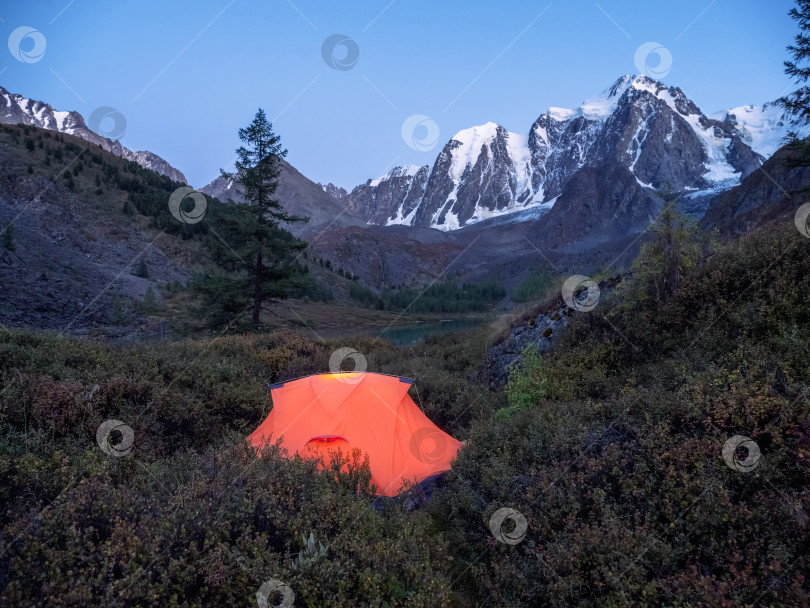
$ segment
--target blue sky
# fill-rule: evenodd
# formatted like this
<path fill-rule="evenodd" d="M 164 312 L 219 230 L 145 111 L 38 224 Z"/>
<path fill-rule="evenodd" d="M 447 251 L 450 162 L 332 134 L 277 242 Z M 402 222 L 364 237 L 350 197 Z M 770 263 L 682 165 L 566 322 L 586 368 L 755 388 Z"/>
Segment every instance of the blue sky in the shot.
<path fill-rule="evenodd" d="M 431 164 L 444 143 L 459 130 L 493 120 L 514 132 L 527 133 L 533 121 L 549 106 L 572 107 L 596 95 L 622 74 L 638 72 L 633 57 L 641 44 L 656 41 L 671 53 L 672 65 L 663 82 L 680 86 L 704 112 L 771 100 L 787 92 L 792 84 L 781 69 L 796 28 L 786 13 L 793 4 L 790 0 L 645 0 L 567 0 L 493 3 L 474 0 L 376 0 L 344 2 L 304 0 L 129 1 L 41 0 L 0 6 L 0 27 L 6 39 L 19 25 L 37 28 L 47 40 L 45 54 L 35 63 L 21 63 L 5 48 L 0 55 L 0 85 L 16 93 L 89 116 L 99 106 L 115 107 L 126 117 L 127 128 L 121 140 L 129 149 L 150 149 L 184 172 L 192 185 L 200 188 L 233 162 L 237 128 L 248 123 L 259 106 L 265 109 L 289 151 L 288 160 L 309 178 L 350 188 L 399 164 Z M 403 122 L 416 113 L 430 118 L 439 130 L 436 146 L 408 146 L 402 135 Z M 322 56 L 323 42 L 336 33 L 352 39 L 359 53 L 356 60 L 344 43 L 326 58 L 352 63 L 349 69 L 333 69 Z M 416 140 L 428 134 L 424 121 Z"/>

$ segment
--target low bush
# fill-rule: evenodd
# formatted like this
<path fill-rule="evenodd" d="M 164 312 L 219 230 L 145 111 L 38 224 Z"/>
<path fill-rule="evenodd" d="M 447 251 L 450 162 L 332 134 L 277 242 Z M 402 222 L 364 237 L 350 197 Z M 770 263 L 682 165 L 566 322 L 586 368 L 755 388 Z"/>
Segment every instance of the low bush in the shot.
<path fill-rule="evenodd" d="M 749 236 L 699 256 L 687 242 L 688 265 L 654 250 L 593 311 L 572 316 L 551 350 L 541 356 L 529 351 L 504 392 L 490 392 L 483 366 L 487 331 L 475 330 L 432 339 L 401 350 L 373 337 L 316 341 L 292 331 L 124 346 L 101 345 L 46 333 L 11 330 L 0 335 L 0 601 L 5 605 L 82 605 L 163 606 L 254 605 L 256 591 L 270 578 L 287 583 L 296 595 L 296 605 L 395 606 L 678 606 L 809 605 L 810 488 L 810 243 L 791 226 Z M 426 508 L 408 511 L 401 502 L 374 503 L 368 485 L 369 473 L 359 453 L 319 470 L 313 462 L 285 458 L 272 445 L 260 459 L 243 442 L 270 411 L 268 384 L 328 370 L 332 352 L 349 344 L 365 356 L 369 370 L 415 378 L 410 395 L 439 426 L 466 443 Z M 119 458 L 106 455 L 96 443 L 96 429 L 112 418 L 134 429 L 133 453 Z M 493 514 L 506 507 L 525 528 L 525 536 L 506 522 L 499 539 L 490 527 Z M 739 435 L 751 438 L 730 457 L 726 442 Z"/>
<path fill-rule="evenodd" d="M 329 371 L 329 357 L 345 341 L 315 342 L 295 332 L 116 346 L 90 343 L 53 334 L 13 330 L 0 336 L 0 472 L 0 603 L 6 605 L 253 606 L 260 586 L 269 579 L 284 581 L 296 595 L 296 605 L 395 606 L 456 606 L 445 567 L 453 558 L 425 511 L 404 512 L 397 503 L 375 505 L 369 486 L 370 474 L 359 453 L 320 472 L 311 461 L 285 459 L 272 447 L 258 459 L 243 440 L 270 413 L 269 384 L 307 374 Z M 468 354 L 460 337 L 431 342 L 422 352 L 408 351 L 418 365 L 409 366 L 398 349 L 368 336 L 351 342 L 367 358 L 369 370 L 417 377 L 411 393 L 435 414 L 446 403 L 449 409 L 436 421 L 456 433 L 475 415 L 494 411 L 489 394 L 472 390 L 466 377 L 476 369 L 480 358 Z M 134 449 L 124 457 L 107 456 L 96 443 L 96 431 L 105 420 L 119 420 L 133 429 Z M 309 536 L 326 548 L 314 555 L 307 549 Z"/>
<path fill-rule="evenodd" d="M 553 351 L 539 362 L 533 358 L 509 383 L 510 406 L 488 423 L 477 423 L 431 510 L 456 553 L 452 574 L 469 599 L 486 605 L 523 606 L 540 600 L 544 605 L 675 606 L 809 605 L 810 587 L 805 575 L 810 567 L 810 509 L 806 489 L 810 483 L 810 418 L 807 333 L 810 298 L 810 243 L 790 226 L 737 241 L 681 271 L 671 294 L 653 287 L 660 273 L 638 273 L 593 311 L 574 318 Z M 516 545 L 500 544 L 486 527 L 493 512 L 502 507 L 516 509 L 527 521 L 526 537 Z M 750 472 L 741 472 L 724 462 L 723 447 L 735 434 L 751 438 L 762 456 Z M 754 453 L 741 447 L 738 460 Z M 644 291 L 646 298 L 627 296 Z"/>

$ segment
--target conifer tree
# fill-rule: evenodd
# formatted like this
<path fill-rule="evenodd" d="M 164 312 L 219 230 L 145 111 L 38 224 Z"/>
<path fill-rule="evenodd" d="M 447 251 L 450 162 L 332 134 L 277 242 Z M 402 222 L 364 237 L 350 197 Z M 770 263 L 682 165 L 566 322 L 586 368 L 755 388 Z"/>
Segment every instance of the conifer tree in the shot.
<path fill-rule="evenodd" d="M 231 295 L 238 299 L 241 291 L 248 288 L 252 302 L 252 320 L 255 325 L 259 323 L 263 303 L 267 298 L 282 295 L 281 283 L 295 273 L 296 267 L 290 264 L 293 252 L 302 249 L 304 245 L 279 228 L 279 223 L 303 222 L 309 219 L 288 214 L 274 195 L 278 187 L 282 159 L 287 153 L 263 110 L 259 109 L 250 125 L 239 129 L 238 134 L 242 144 L 236 151 L 237 158 L 234 172 L 221 171 L 222 176 L 229 180 L 238 182 L 243 187 L 245 202 L 237 205 L 243 221 L 223 227 L 223 238 L 229 245 L 230 252 L 221 252 L 226 256 L 230 253 L 235 260 L 231 262 L 234 270 L 243 272 L 248 278 L 247 285 L 232 284 Z"/>
<path fill-rule="evenodd" d="M 810 124 L 810 85 L 806 84 L 810 77 L 810 65 L 807 65 L 810 60 L 810 0 L 796 0 L 796 6 L 789 11 L 790 17 L 798 23 L 800 31 L 795 37 L 794 43 L 786 48 L 790 53 L 791 59 L 784 62 L 785 73 L 793 78 L 795 82 L 802 85 L 791 93 L 779 99 L 779 103 L 802 124 Z M 790 131 L 787 137 L 788 142 L 797 154 L 791 164 L 810 165 L 810 143 L 805 139 L 800 139 L 795 131 Z"/>

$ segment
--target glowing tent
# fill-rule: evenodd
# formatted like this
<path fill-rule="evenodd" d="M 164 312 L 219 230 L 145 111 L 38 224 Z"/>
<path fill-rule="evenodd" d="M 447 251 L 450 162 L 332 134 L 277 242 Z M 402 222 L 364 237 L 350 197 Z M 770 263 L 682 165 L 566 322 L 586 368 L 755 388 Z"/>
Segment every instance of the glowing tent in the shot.
<path fill-rule="evenodd" d="M 341 448 L 344 453 L 358 447 L 369 457 L 372 480 L 381 496 L 396 496 L 405 480 L 420 482 L 431 476 L 447 471 L 461 444 L 436 426 L 423 414 L 407 394 L 412 380 L 383 374 L 350 372 L 309 376 L 270 386 L 274 409 L 247 439 L 257 450 L 280 439 L 290 455 L 317 456 L 333 448 Z"/>

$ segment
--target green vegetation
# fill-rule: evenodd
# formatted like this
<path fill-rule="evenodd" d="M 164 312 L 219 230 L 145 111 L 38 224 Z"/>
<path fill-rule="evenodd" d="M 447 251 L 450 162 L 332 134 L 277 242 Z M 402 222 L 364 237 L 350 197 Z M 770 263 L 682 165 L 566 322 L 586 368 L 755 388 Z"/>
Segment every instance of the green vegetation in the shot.
<path fill-rule="evenodd" d="M 234 213 L 217 225 L 225 252 L 221 246 L 215 255 L 219 264 L 237 276 L 220 276 L 212 278 L 210 288 L 200 286 L 209 301 L 221 307 L 229 317 L 233 319 L 234 308 L 244 308 L 246 302 L 251 302 L 253 326 L 259 325 L 263 304 L 269 298 L 284 297 L 289 292 L 285 282 L 303 274 L 303 267 L 297 264 L 296 252 L 303 250 L 306 245 L 278 227 L 280 223 L 304 222 L 308 219 L 287 214 L 279 201 L 273 198 L 278 185 L 282 159 L 287 153 L 263 110 L 259 109 L 249 127 L 239 129 L 238 134 L 243 145 L 236 150 L 235 172 L 231 173 L 221 172 L 224 178 L 237 182 L 243 187 L 245 203 L 231 203 Z"/>
<path fill-rule="evenodd" d="M 6 249 L 10 251 L 16 251 L 16 246 L 14 240 L 14 233 L 13 224 L 9 222 L 5 227 L 2 233 L 2 246 Z"/>
<path fill-rule="evenodd" d="M 328 301 L 333 298 L 330 287 L 312 277 L 295 255 L 306 245 L 276 224 L 280 217 L 257 223 L 256 215 L 245 205 L 233 205 L 205 196 L 205 215 L 202 221 L 186 224 L 173 216 L 168 205 L 169 197 L 182 184 L 105 151 L 100 147 L 77 138 L 60 134 L 52 136 L 47 131 L 29 126 L 0 125 L 0 138 L 12 146 L 24 147 L 20 174 L 29 166 L 33 175 L 63 183 L 83 199 L 98 214 L 112 213 L 121 214 L 116 220 L 130 224 L 134 229 L 151 230 L 182 239 L 183 263 L 188 264 L 188 256 L 195 260 L 198 271 L 187 287 L 186 309 L 205 321 L 204 326 L 222 328 L 241 313 L 248 311 L 255 295 L 255 265 L 256 243 L 263 242 L 264 256 L 262 266 L 262 298 L 303 298 L 316 301 Z M 121 325 L 128 317 L 125 301 L 120 300 L 110 307 L 107 320 L 114 325 Z M 152 278 L 147 261 L 139 260 L 132 271 L 137 277 Z M 10 249 L 14 247 L 13 226 L 3 230 L 0 245 Z M 185 198 L 180 209 L 187 211 L 192 201 Z M 163 303 L 162 299 L 152 311 L 159 314 Z M 39 142 L 32 149 L 25 141 Z M 231 325 L 238 328 L 244 324 L 238 322 Z M 265 200 L 268 209 L 276 209 Z M 137 309 L 137 302 L 129 303 Z M 167 250 L 178 249 L 168 245 Z"/>
<path fill-rule="evenodd" d="M 447 569 L 453 558 L 445 542 L 434 535 L 431 519 L 423 510 L 405 514 L 395 502 L 382 511 L 373 508 L 367 467 L 356 453 L 323 474 L 310 462 L 284 459 L 271 447 L 259 459 L 242 441 L 270 411 L 267 383 L 328 369 L 330 354 L 344 342 L 315 343 L 293 332 L 115 347 L 42 333 L 15 331 L 0 334 L 0 432 L 0 468 L 4 481 L 0 489 L 0 602 L 4 605 L 192 605 L 255 606 L 255 592 L 270 578 L 283 580 L 296 591 L 296 605 L 391 606 L 443 606 L 452 596 Z M 375 370 L 419 377 L 411 395 L 431 417 L 461 438 L 474 417 L 488 417 L 502 405 L 498 395 L 483 392 L 467 380 L 480 363 L 481 336 L 453 337 L 426 345 L 422 351 L 400 350 L 370 338 L 353 342 Z M 109 457 L 95 444 L 98 425 L 109 419 L 121 420 L 134 430 L 134 451 L 123 458 Z"/>
<path fill-rule="evenodd" d="M 502 420 L 508 419 L 514 413 L 531 409 L 539 402 L 547 396 L 547 380 L 544 373 L 542 360 L 537 352 L 536 348 L 529 348 L 524 351 L 520 367 L 511 368 L 507 388 L 508 407 L 498 411 L 496 415 L 497 419 Z"/>
<path fill-rule="evenodd" d="M 493 422 L 476 425 L 445 487 L 430 508 L 457 554 L 452 571 L 473 599 L 486 605 L 525 606 L 541 597 L 551 606 L 592 605 L 626 606 L 803 605 L 810 603 L 808 506 L 806 492 L 810 478 L 810 380 L 808 331 L 810 327 L 810 242 L 789 225 L 727 245 L 710 256 L 683 265 L 689 255 L 679 256 L 680 280 L 668 296 L 666 265 L 658 266 L 661 242 L 652 246 L 638 264 L 647 271 L 624 280 L 613 294 L 604 294 L 596 311 L 574 318 L 556 346 L 542 361 L 530 357 L 523 373 L 512 378 L 508 388 L 510 409 L 498 413 Z M 497 545 L 483 523 L 500 507 L 516 508 L 528 521 L 527 538 L 517 546 Z M 737 472 L 723 462 L 722 446 L 733 435 L 746 435 L 758 443 L 763 459 L 752 473 Z"/>
<path fill-rule="evenodd" d="M 787 47 L 792 59 L 785 62 L 785 73 L 794 79 L 797 84 L 807 82 L 810 77 L 810 69 L 805 64 L 810 57 L 810 0 L 796 0 L 796 6 L 789 11 L 789 16 L 799 24 L 801 32 L 795 36 L 795 43 Z M 804 85 L 779 100 L 781 105 L 805 124 L 810 120 L 810 86 Z M 796 134 L 792 133 L 792 139 L 796 141 Z"/>
<path fill-rule="evenodd" d="M 358 283 L 351 284 L 349 293 L 350 297 L 366 306 L 383 310 L 402 311 L 406 310 L 415 313 L 447 313 L 482 312 L 490 309 L 492 305 L 503 299 L 507 293 L 497 282 L 471 283 L 463 283 L 460 287 L 455 281 L 446 281 L 441 283 L 436 283 L 420 289 L 402 287 L 385 289 L 379 294 Z"/>
<path fill-rule="evenodd" d="M 557 282 L 554 277 L 546 273 L 536 271 L 530 274 L 513 292 L 510 297 L 515 302 L 522 303 L 541 299 L 556 287 Z"/>
<path fill-rule="evenodd" d="M 595 311 L 573 317 L 552 351 L 541 356 L 529 351 L 503 392 L 486 390 L 481 365 L 484 331 L 455 334 L 403 350 L 369 338 L 352 341 L 373 370 L 416 378 L 411 396 L 438 425 L 466 443 L 455 466 L 426 508 L 405 512 L 394 503 L 375 511 L 362 454 L 353 454 L 320 474 L 309 462 L 285 459 L 272 448 L 259 460 L 241 442 L 269 412 L 267 383 L 326 370 L 330 354 L 346 341 L 315 342 L 291 332 L 113 347 L 42 333 L 11 331 L 0 337 L 0 466 L 5 480 L 0 495 L 0 563 L 11 576 L 2 579 L 0 601 L 9 605 L 100 602 L 136 605 L 251 605 L 258 587 L 271 577 L 287 582 L 302 605 L 523 606 L 542 601 L 550 605 L 807 605 L 810 600 L 807 487 L 810 483 L 810 342 L 810 242 L 789 225 L 706 251 L 675 219 L 661 225 L 630 276 L 602 297 Z M 95 444 L 95 430 L 106 419 L 120 419 L 135 430 L 135 450 L 126 458 L 107 457 Z M 491 515 L 503 506 L 518 510 L 528 521 L 526 538 L 514 546 L 497 543 L 488 527 Z M 752 473 L 737 472 L 723 462 L 722 445 L 735 434 L 753 438 L 763 457 Z"/>
<path fill-rule="evenodd" d="M 135 270 L 133 274 L 136 276 L 143 278 L 148 278 L 149 272 L 148 265 L 144 257 L 141 257 L 139 260 Z"/>
<path fill-rule="evenodd" d="M 801 85 L 794 91 L 778 100 L 781 105 L 801 124 L 810 124 L 810 86 L 806 85 L 810 77 L 810 67 L 808 63 L 810 59 L 810 0 L 796 0 L 796 6 L 789 11 L 789 15 L 799 26 L 800 32 L 794 37 L 794 44 L 787 47 L 792 59 L 785 62 L 785 73 L 793 79 L 795 83 Z M 810 165 L 810 138 L 799 138 L 795 131 L 791 131 L 788 136 L 788 142 L 794 153 L 790 159 L 783 161 L 790 165 L 806 166 Z"/>
<path fill-rule="evenodd" d="M 155 293 L 152 287 L 150 285 L 146 291 L 143 299 L 140 304 L 140 309 L 143 314 L 152 314 L 156 310 L 157 302 Z"/>
<path fill-rule="evenodd" d="M 113 296 L 112 305 L 108 319 L 112 325 L 125 325 L 129 318 L 129 310 L 125 298 L 119 295 Z"/>

